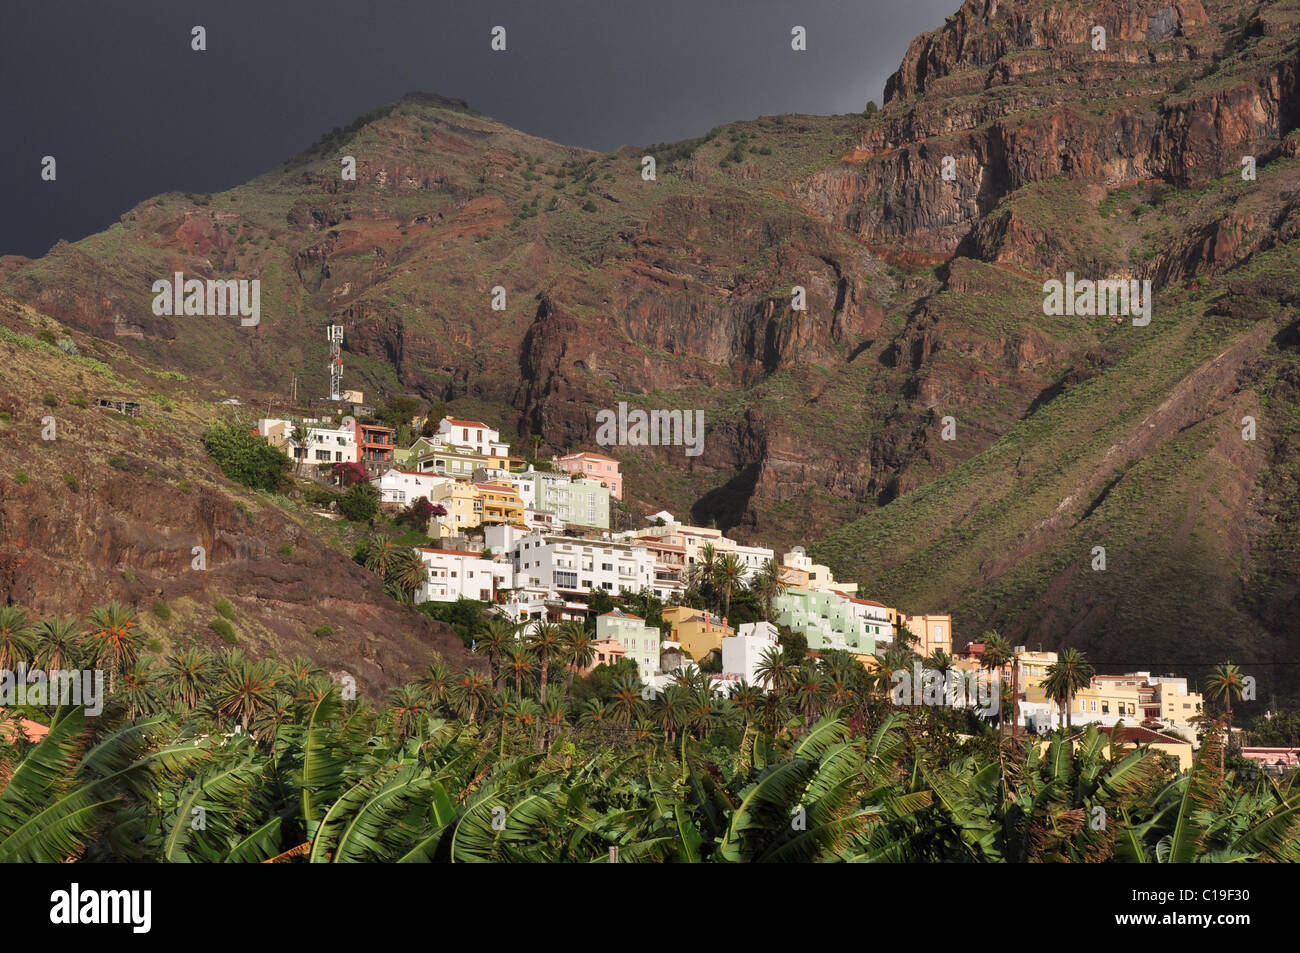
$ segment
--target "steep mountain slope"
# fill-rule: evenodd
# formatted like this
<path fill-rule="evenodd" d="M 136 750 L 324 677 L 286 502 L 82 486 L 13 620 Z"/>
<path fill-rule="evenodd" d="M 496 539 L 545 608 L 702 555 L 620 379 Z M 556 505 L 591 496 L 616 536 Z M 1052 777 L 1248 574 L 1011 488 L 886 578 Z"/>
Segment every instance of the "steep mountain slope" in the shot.
<path fill-rule="evenodd" d="M 171 646 L 225 647 L 210 626 L 219 599 L 231 603 L 236 644 L 254 656 L 309 657 L 327 671 L 352 674 L 361 689 L 383 689 L 416 676 L 437 650 L 455 665 L 476 663 L 450 628 L 391 600 L 379 580 L 348 558 L 356 530 L 291 506 L 286 500 L 231 484 L 207 458 L 198 436 L 209 421 L 236 413 L 211 401 L 195 383 L 177 372 L 153 370 L 132 360 L 119 346 L 68 329 L 7 296 L 0 297 L 0 494 L 0 603 L 24 605 L 34 618 L 83 616 L 92 607 L 115 599 L 135 607 L 146 637 Z M 143 403 L 138 419 L 95 406 L 100 398 L 120 399 L 125 395 Z M 194 547 L 203 547 L 204 567 L 196 569 Z M 160 601 L 171 611 L 150 611 Z"/>
<path fill-rule="evenodd" d="M 415 94 L 335 132 L 279 169 L 219 196 L 163 195 L 129 211 L 118 226 L 32 261 L 0 260 L 0 283 L 15 296 L 142 359 L 251 399 L 284 393 L 296 373 L 305 392 L 324 392 L 326 323 L 344 324 L 348 386 L 449 400 L 456 412 L 501 420 L 508 435 L 558 451 L 593 445 L 596 412 L 624 399 L 639 407 L 705 409 L 708 438 L 698 459 L 673 448 L 620 449 L 634 510 L 667 507 L 777 547 L 827 536 L 812 550 L 890 604 L 956 614 L 959 640 L 995 624 L 1018 640 L 1081 644 L 1104 664 L 1296 655 L 1297 523 L 1295 242 L 1300 198 L 1300 2 L 968 0 L 941 30 L 914 40 L 873 117 L 773 116 L 717 128 L 701 139 L 599 155 L 529 137 L 442 98 Z M 262 279 L 262 324 L 249 330 L 230 318 L 155 317 L 150 284 L 179 270 L 194 277 Z M 1044 313 L 1042 283 L 1065 276 L 1150 278 L 1156 294 L 1151 324 Z M 1107 548 L 1106 572 L 1090 569 L 1093 546 Z M 356 181 L 340 179 L 343 156 L 356 157 Z M 1240 438 L 1245 415 L 1258 419 L 1257 440 Z M 792 308 L 793 286 L 807 288 L 807 311 Z M 655 180 L 641 178 L 645 154 L 658 160 Z M 1257 178 L 1241 178 L 1242 157 L 1253 156 Z M 505 310 L 490 307 L 495 287 L 507 290 Z M 941 439 L 945 416 L 956 423 L 956 440 Z"/>
<path fill-rule="evenodd" d="M 890 100 L 847 159 L 811 177 L 802 194 L 826 218 L 896 255 L 944 259 L 941 291 L 920 302 L 896 345 L 912 369 L 912 387 L 958 423 L 958 439 L 944 445 L 937 425 L 928 428 L 925 451 L 945 473 L 899 501 L 829 535 L 813 551 L 902 604 L 950 607 L 968 638 L 996 625 L 1019 642 L 1080 645 L 1109 667 L 1248 659 L 1267 684 L 1300 649 L 1297 406 L 1300 364 L 1295 277 L 1300 269 L 1300 133 L 1300 5 L 1112 3 L 1096 5 L 968 3 L 943 29 L 915 41 L 889 86 Z M 1070 273 L 1089 278 L 1134 277 L 1152 280 L 1156 303 L 1149 327 L 1104 318 L 1043 316 L 1041 282 Z M 1032 341 L 1028 364 L 1046 353 L 1056 366 L 1040 383 L 1006 372 L 1006 344 Z M 1095 23 L 1108 27 L 1106 52 L 1087 43 Z M 956 180 L 941 177 L 943 156 L 955 157 Z M 1096 546 L 1106 547 L 1106 571 L 1092 569 Z M 1254 157 L 1257 178 L 1242 178 L 1244 156 Z M 1255 440 L 1242 439 L 1246 416 L 1258 422 Z M 1011 422 L 988 433 L 990 414 Z M 984 387 L 952 386 L 975 377 Z"/>

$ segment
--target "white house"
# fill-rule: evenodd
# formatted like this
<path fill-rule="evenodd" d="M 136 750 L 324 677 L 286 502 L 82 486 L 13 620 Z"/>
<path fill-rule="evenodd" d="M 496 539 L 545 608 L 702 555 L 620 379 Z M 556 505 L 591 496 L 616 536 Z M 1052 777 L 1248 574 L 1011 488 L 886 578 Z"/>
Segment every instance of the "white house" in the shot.
<path fill-rule="evenodd" d="M 501 442 L 499 432 L 483 422 L 449 417 L 445 417 L 440 421 L 439 434 L 447 444 L 468 449 L 475 453 L 490 457 L 506 457 L 509 453 L 509 444 Z"/>
<path fill-rule="evenodd" d="M 464 598 L 487 602 L 493 602 L 498 590 L 513 588 L 513 572 L 508 562 L 483 558 L 481 554 L 461 551 L 424 548 L 419 550 L 427 570 L 427 581 L 416 591 L 415 602 L 420 603 L 429 601 L 452 602 Z"/>
<path fill-rule="evenodd" d="M 769 621 L 740 624 L 735 635 L 722 638 L 722 674 L 737 676 L 750 684 L 762 687 L 756 673 L 763 656 L 770 649 L 779 648 L 778 629 Z"/>
<path fill-rule="evenodd" d="M 538 533 L 532 533 L 516 541 L 510 552 L 518 586 L 540 586 L 557 590 L 561 593 L 587 593 L 589 589 L 597 588 L 615 594 L 624 588 L 634 592 L 652 588 L 654 580 L 654 558 L 646 549 L 624 542 L 586 539 Z"/>
<path fill-rule="evenodd" d="M 291 438 L 296 425 L 293 421 L 270 418 L 258 419 L 256 426 L 257 432 L 271 445 L 281 448 L 292 458 L 308 464 L 317 465 L 359 461 L 359 456 L 355 428 L 340 428 L 320 425 L 317 421 L 303 421 L 307 432 L 307 440 L 300 446 Z"/>
<path fill-rule="evenodd" d="M 453 481 L 450 477 L 441 476 L 436 474 L 391 468 L 370 482 L 380 491 L 381 503 L 402 506 L 407 506 L 416 499 L 423 497 L 427 499 L 434 488 Z"/>

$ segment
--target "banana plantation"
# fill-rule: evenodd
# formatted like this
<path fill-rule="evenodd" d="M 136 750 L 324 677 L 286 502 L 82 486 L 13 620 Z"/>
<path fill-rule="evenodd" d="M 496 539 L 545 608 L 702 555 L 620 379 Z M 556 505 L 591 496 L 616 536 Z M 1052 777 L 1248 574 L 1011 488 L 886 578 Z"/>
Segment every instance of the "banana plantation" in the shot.
<path fill-rule="evenodd" d="M 92 662 L 105 668 L 114 684 L 98 717 L 81 706 L 7 708 L 0 724 L 0 861 L 241 862 L 1077 862 L 1300 861 L 1300 789 L 1291 778 L 1239 774 L 1224 756 L 1223 723 L 1207 722 L 1193 769 L 1180 773 L 1169 757 L 1142 747 L 1113 749 L 1103 733 L 1019 738 L 952 708 L 896 707 L 860 665 L 774 659 L 770 693 L 743 684 L 728 700 L 713 694 L 705 677 L 692 675 L 647 698 L 635 676 L 615 675 L 595 687 L 569 675 L 546 682 L 546 666 L 505 640 L 486 671 L 451 672 L 436 658 L 418 681 L 393 690 L 381 703 L 344 694 L 308 661 L 251 660 L 233 648 L 217 655 L 191 649 L 160 658 L 138 651 L 128 610 L 113 605 L 95 614 L 85 634 L 63 624 L 30 626 L 11 608 L 0 620 L 0 668 L 25 660 L 46 665 L 56 644 L 63 664 Z"/>

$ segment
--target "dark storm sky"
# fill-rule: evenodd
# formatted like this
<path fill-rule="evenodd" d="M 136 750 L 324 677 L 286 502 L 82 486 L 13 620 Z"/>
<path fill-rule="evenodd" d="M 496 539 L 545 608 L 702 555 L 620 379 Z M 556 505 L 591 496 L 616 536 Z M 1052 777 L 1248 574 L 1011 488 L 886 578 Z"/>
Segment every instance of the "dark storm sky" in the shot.
<path fill-rule="evenodd" d="M 42 255 L 58 239 L 76 240 L 105 227 L 142 199 L 167 190 L 218 192 L 266 171 L 312 143 L 321 133 L 416 89 L 463 99 L 478 110 L 533 135 L 604 151 L 699 135 L 722 122 L 784 112 L 829 114 L 860 111 L 869 98 L 877 101 L 913 35 L 939 26 L 959 0 L 386 0 L 6 0 L 0 16 L 0 254 Z M 791 52 L 789 31 L 796 23 L 808 29 L 808 52 Z M 490 31 L 495 24 L 507 27 L 508 52 L 490 51 Z M 42 182 L 39 163 L 45 154 L 57 157 L 57 181 Z M 207 28 L 207 53 L 189 49 L 193 25 Z"/>

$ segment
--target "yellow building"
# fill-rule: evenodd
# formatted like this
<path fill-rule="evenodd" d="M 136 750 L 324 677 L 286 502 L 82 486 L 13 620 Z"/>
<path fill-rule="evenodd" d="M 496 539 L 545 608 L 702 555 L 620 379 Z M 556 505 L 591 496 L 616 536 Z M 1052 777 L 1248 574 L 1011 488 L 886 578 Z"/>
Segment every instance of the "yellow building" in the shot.
<path fill-rule="evenodd" d="M 940 649 L 951 656 L 953 647 L 952 634 L 952 616 L 947 614 L 909 615 L 904 622 L 919 641 L 914 647 L 916 652 L 923 656 L 928 656 Z"/>
<path fill-rule="evenodd" d="M 1047 669 L 1058 661 L 1058 654 L 1052 651 L 1042 652 L 1029 651 L 1020 647 L 1014 654 L 1019 664 L 1018 687 L 1025 701 L 1045 704 L 1048 700 L 1042 686 L 1047 676 Z"/>
<path fill-rule="evenodd" d="M 1194 757 L 1192 744 L 1162 733 L 1138 726 L 1123 725 L 1118 727 L 1118 732 L 1112 727 L 1099 727 L 1099 731 L 1109 738 L 1103 749 L 1108 757 L 1121 757 L 1144 745 L 1152 751 L 1161 751 L 1177 760 L 1180 772 L 1192 768 Z M 1087 732 L 1081 732 L 1071 737 L 1072 747 L 1077 751 Z M 1048 742 L 1041 742 L 1039 752 L 1046 749 Z"/>
<path fill-rule="evenodd" d="M 446 516 L 431 519 L 430 536 L 436 527 L 438 536 L 454 535 L 482 525 L 482 503 L 481 494 L 476 485 L 457 481 L 443 484 L 430 490 L 429 497 L 431 503 L 446 508 Z"/>
<path fill-rule="evenodd" d="M 683 606 L 672 606 L 663 608 L 662 616 L 671 626 L 670 640 L 680 643 L 683 652 L 698 663 L 712 650 L 721 650 L 723 638 L 734 636 L 734 630 L 715 615 L 706 611 Z"/>
<path fill-rule="evenodd" d="M 1078 690 L 1071 701 L 1071 719 L 1074 725 L 1094 720 L 1110 723 L 1120 719 L 1130 722 L 1139 722 L 1143 719 L 1142 692 L 1138 687 L 1129 685 L 1117 685 L 1102 678 L 1094 678 L 1089 687 Z"/>
<path fill-rule="evenodd" d="M 478 507 L 482 525 L 497 525 L 506 524 L 523 526 L 525 518 L 524 504 L 516 488 L 508 482 L 472 483 L 471 485 L 479 494 Z"/>

